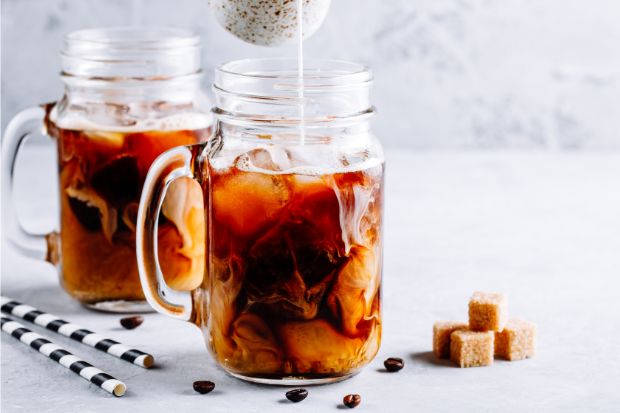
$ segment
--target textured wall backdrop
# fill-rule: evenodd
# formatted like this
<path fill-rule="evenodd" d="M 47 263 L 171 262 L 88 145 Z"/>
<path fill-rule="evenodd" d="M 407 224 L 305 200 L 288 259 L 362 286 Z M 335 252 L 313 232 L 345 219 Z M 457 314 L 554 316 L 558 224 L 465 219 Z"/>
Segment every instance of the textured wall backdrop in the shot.
<path fill-rule="evenodd" d="M 616 0 L 332 0 L 332 8 L 322 29 L 306 43 L 308 57 L 344 58 L 365 62 L 375 70 L 374 101 L 379 110 L 374 130 L 386 144 L 425 148 L 457 149 L 468 148 L 581 149 L 603 150 L 620 148 L 620 2 Z M 205 43 L 205 66 L 208 73 L 219 63 L 236 58 L 294 54 L 294 48 L 266 49 L 244 44 L 221 29 L 210 14 L 205 0 L 2 0 L 2 128 L 15 112 L 27 106 L 59 97 L 62 89 L 58 76 L 59 64 L 58 51 L 62 36 L 75 29 L 102 26 L 136 24 L 182 26 L 201 32 Z"/>

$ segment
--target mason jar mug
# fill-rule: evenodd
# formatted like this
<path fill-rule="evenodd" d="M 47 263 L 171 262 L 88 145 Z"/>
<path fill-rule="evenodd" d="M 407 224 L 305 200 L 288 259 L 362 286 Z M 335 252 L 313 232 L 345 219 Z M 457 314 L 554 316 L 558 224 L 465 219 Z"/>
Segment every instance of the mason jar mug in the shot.
<path fill-rule="evenodd" d="M 332 382 L 350 377 L 371 361 L 379 349 L 381 334 L 381 299 L 383 184 L 384 161 L 381 144 L 370 132 L 369 119 L 373 112 L 368 96 L 372 78 L 369 69 L 354 63 L 335 61 L 309 61 L 300 79 L 296 73 L 296 61 L 283 59 L 233 61 L 218 68 L 215 73 L 216 125 L 213 139 L 204 144 L 176 148 L 164 153 L 154 162 L 146 178 L 138 213 L 137 231 L 138 265 L 146 299 L 158 311 L 198 325 L 215 360 L 230 374 L 249 381 L 290 385 Z M 191 178 L 201 185 L 204 199 L 206 260 L 204 279 L 193 291 L 180 291 L 166 282 L 166 263 L 156 250 L 163 198 L 172 183 L 181 178 Z"/>
<path fill-rule="evenodd" d="M 13 118 L 6 130 L 3 141 L 3 196 L 7 237 L 20 252 L 34 258 L 45 259 L 58 267 L 61 284 L 67 293 L 87 306 L 106 311 L 137 311 L 147 309 L 138 275 L 135 251 L 135 232 L 139 198 L 148 169 L 157 156 L 166 150 L 177 146 L 205 142 L 211 134 L 212 118 L 209 102 L 201 90 L 200 39 L 184 30 L 151 28 L 109 28 L 73 32 L 66 37 L 61 56 L 64 95 L 57 102 L 25 110 Z M 11 199 L 13 174 L 12 167 L 23 139 L 42 128 L 56 142 L 58 158 L 60 221 L 59 231 L 44 235 L 27 233 L 18 222 Z M 202 198 L 199 187 L 189 179 L 174 184 L 162 208 L 162 218 L 159 222 L 158 250 L 171 284 L 186 290 L 202 280 L 204 261 Z"/>

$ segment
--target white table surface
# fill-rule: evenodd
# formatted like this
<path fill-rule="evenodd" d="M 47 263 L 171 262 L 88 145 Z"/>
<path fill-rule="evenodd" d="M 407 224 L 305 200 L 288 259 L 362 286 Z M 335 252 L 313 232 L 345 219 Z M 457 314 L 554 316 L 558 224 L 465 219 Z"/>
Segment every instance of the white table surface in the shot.
<path fill-rule="evenodd" d="M 347 393 L 361 393 L 362 403 L 355 411 L 615 411 L 620 410 L 620 185 L 620 154 L 590 153 L 414 153 L 403 150 L 387 152 L 388 165 L 385 224 L 384 330 L 382 347 L 376 359 L 357 377 L 337 384 L 309 388 L 309 398 L 294 406 L 284 399 L 285 388 L 252 385 L 227 376 L 209 356 L 197 327 L 152 313 L 138 330 L 126 331 L 119 327 L 118 316 L 90 312 L 69 298 L 58 286 L 53 267 L 18 257 L 5 243 L 2 248 L 2 293 L 154 354 L 158 367 L 147 371 L 51 333 L 53 339 L 127 383 L 127 395 L 116 399 L 2 333 L 1 402 L 2 412 L 108 412 L 112 411 L 185 412 L 317 412 L 342 410 L 341 399 Z M 511 314 L 535 321 L 539 327 L 539 347 L 537 357 L 516 363 L 497 361 L 493 367 L 460 369 L 431 356 L 431 324 L 438 319 L 465 319 L 469 295 L 475 289 L 503 291 L 508 295 Z M 21 166 L 21 193 L 30 191 L 51 199 L 55 194 L 53 158 L 33 152 L 30 170 Z M 32 203 L 27 196 L 20 196 L 20 211 L 35 227 L 49 225 L 56 214 L 53 202 Z M 381 372 L 383 359 L 390 356 L 403 357 L 407 366 L 397 374 Z M 216 391 L 201 396 L 192 390 L 192 382 L 203 378 L 216 382 Z M 47 172 L 32 174 L 38 168 Z"/>

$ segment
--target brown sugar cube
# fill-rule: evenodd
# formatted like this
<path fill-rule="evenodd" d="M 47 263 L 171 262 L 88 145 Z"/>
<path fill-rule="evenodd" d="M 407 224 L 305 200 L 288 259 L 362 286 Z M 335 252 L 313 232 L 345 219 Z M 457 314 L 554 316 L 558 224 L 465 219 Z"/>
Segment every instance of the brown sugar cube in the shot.
<path fill-rule="evenodd" d="M 469 327 L 467 323 L 447 321 L 440 321 L 433 324 L 433 352 L 437 358 L 450 358 L 450 336 L 452 332 L 459 330 L 465 330 Z"/>
<path fill-rule="evenodd" d="M 507 321 L 507 302 L 505 296 L 500 293 L 496 293 L 474 292 L 469 302 L 469 328 L 474 331 L 502 331 Z"/>
<path fill-rule="evenodd" d="M 537 330 L 535 324 L 531 322 L 519 319 L 510 319 L 503 330 L 495 333 L 495 356 L 503 358 L 512 361 L 533 357 L 535 355 L 536 343 L 536 334 Z"/>
<path fill-rule="evenodd" d="M 460 330 L 462 331 L 456 331 L 451 334 L 451 350 L 450 352 L 451 360 L 457 364 L 462 368 L 469 367 L 488 366 L 493 364 L 494 348 L 494 332 L 477 332 Z"/>

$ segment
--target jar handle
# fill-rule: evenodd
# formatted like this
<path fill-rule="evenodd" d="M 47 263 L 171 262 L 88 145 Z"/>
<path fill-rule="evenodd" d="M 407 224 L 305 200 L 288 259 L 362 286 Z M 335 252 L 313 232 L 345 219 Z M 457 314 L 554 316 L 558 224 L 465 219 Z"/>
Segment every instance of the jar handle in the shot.
<path fill-rule="evenodd" d="M 47 261 L 55 265 L 58 261 L 59 250 L 57 240 L 59 235 L 55 232 L 47 234 L 37 234 L 27 231 L 19 221 L 15 208 L 13 195 L 14 169 L 17 156 L 23 144 L 28 137 L 43 128 L 43 124 L 47 111 L 41 106 L 36 106 L 21 111 L 11 119 L 5 131 L 2 142 L 2 220 L 6 229 L 5 233 L 9 242 L 23 255 L 28 257 Z"/>
<path fill-rule="evenodd" d="M 194 166 L 199 165 L 203 144 L 190 146 L 181 146 L 165 152 L 156 159 L 151 166 L 145 180 L 138 210 L 136 229 L 136 248 L 138 269 L 144 294 L 150 305 L 159 312 L 184 321 L 193 321 L 196 313 L 193 305 L 192 292 L 175 290 L 169 287 L 164 278 L 158 258 L 158 235 L 157 231 L 159 218 L 165 196 L 168 189 L 172 182 L 183 177 L 194 179 L 202 184 L 200 175 L 196 176 Z"/>

